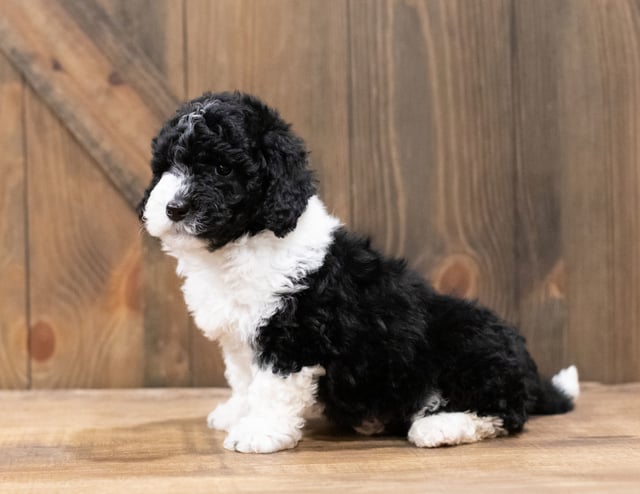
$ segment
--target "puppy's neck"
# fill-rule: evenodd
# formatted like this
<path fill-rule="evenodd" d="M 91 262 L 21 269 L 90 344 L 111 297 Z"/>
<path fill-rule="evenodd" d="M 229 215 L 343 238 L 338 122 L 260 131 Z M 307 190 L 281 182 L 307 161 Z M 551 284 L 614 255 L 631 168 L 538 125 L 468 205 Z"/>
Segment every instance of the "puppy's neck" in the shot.
<path fill-rule="evenodd" d="M 250 341 L 258 328 L 266 323 L 281 307 L 283 295 L 304 289 L 304 277 L 320 268 L 333 239 L 333 233 L 340 224 L 339 220 L 329 214 L 320 200 L 314 195 L 309 201 L 294 230 L 283 238 L 278 238 L 270 231 L 264 231 L 252 236 L 246 235 L 213 252 L 200 248 L 171 249 L 170 253 L 178 259 L 177 273 L 185 279 L 183 290 L 187 304 L 198 326 L 211 338 L 215 339 L 225 332 L 236 335 L 245 342 Z"/>
<path fill-rule="evenodd" d="M 300 217 L 294 230 L 282 238 L 277 237 L 273 232 L 266 230 L 254 235 L 245 235 L 214 251 L 207 250 L 204 242 L 188 242 L 177 248 L 176 244 L 165 246 L 167 253 L 178 259 L 178 274 L 187 276 L 190 270 L 208 266 L 214 258 L 226 267 L 255 264 L 263 261 L 275 268 L 274 262 L 279 258 L 287 258 L 291 263 L 299 266 L 304 272 L 299 278 L 320 265 L 326 251 L 326 247 L 331 243 L 334 230 L 340 225 L 340 221 L 328 213 L 323 203 L 316 195 L 309 199 L 306 209 Z M 322 252 L 322 258 L 316 266 L 316 254 Z"/>

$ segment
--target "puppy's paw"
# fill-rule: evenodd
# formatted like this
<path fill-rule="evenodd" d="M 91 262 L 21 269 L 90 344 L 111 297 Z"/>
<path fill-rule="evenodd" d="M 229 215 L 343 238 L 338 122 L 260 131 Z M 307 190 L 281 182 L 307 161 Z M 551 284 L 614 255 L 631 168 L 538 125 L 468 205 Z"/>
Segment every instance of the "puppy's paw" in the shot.
<path fill-rule="evenodd" d="M 266 419 L 261 417 L 245 417 L 229 430 L 229 434 L 224 442 L 224 447 L 229 450 L 247 453 L 270 453 L 282 450 L 294 448 L 302 435 L 296 424 L 289 423 L 285 420 Z"/>
<path fill-rule="evenodd" d="M 488 416 L 479 417 L 477 414 L 469 412 L 455 412 L 453 413 L 444 413 L 427 416 L 414 421 L 408 433 L 408 440 L 417 446 L 430 448 L 476 442 L 484 439 L 496 437 L 507 433 L 502 427 L 502 420 L 496 417 Z"/>
<path fill-rule="evenodd" d="M 238 422 L 247 412 L 247 403 L 245 398 L 234 396 L 229 399 L 228 401 L 217 406 L 207 417 L 207 424 L 209 428 L 220 430 L 229 431 L 232 426 Z"/>

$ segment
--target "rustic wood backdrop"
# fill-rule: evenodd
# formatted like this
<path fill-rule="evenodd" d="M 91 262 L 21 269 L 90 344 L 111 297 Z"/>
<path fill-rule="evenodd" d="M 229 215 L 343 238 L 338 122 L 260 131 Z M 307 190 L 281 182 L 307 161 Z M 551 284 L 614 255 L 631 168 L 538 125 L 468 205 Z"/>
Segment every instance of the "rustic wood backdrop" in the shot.
<path fill-rule="evenodd" d="M 373 235 L 376 244 L 390 253 L 405 256 L 441 290 L 479 299 L 520 325 L 541 368 L 547 373 L 576 362 L 584 378 L 612 382 L 640 380 L 640 2 L 621 0 L 312 0 L 1 0 L 0 11 L 0 387 L 17 388 L 223 385 L 224 380 L 216 346 L 203 338 L 188 319 L 170 258 L 163 256 L 154 240 L 142 235 L 133 209 L 148 178 L 149 141 L 179 101 L 209 90 L 238 89 L 256 93 L 280 109 L 309 144 L 326 203 L 352 228 Z"/>

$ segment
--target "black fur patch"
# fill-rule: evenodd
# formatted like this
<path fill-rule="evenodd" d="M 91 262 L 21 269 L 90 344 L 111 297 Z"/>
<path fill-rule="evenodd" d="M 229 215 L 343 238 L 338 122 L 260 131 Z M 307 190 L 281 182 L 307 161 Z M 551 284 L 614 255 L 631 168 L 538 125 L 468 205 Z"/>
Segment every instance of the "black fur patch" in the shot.
<path fill-rule="evenodd" d="M 358 426 L 363 420 L 375 418 L 387 424 L 387 430 L 405 433 L 413 415 L 421 409 L 428 395 L 439 393 L 447 401 L 444 407 L 427 413 L 472 410 L 479 414 L 501 417 L 508 432 L 521 431 L 529 413 L 540 412 L 536 404 L 549 402 L 542 392 L 551 393 L 559 401 L 551 408 L 555 413 L 570 410 L 571 402 L 551 386 L 541 384 L 535 364 L 526 350 L 524 337 L 490 311 L 474 303 L 438 294 L 401 260 L 386 258 L 371 247 L 368 241 L 341 229 L 336 232 L 334 242 L 321 268 L 302 281 L 308 288 L 286 298 L 286 305 L 258 333 L 255 344 L 259 363 L 283 374 L 299 371 L 304 366 L 323 365 L 327 374 L 319 380 L 318 399 L 325 407 L 325 414 L 336 423 L 351 427 Z"/>

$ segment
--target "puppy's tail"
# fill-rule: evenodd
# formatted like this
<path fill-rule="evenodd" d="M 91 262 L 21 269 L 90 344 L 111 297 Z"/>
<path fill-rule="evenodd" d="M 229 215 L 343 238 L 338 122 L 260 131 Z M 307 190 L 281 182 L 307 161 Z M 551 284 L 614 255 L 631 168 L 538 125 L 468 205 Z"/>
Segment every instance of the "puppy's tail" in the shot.
<path fill-rule="evenodd" d="M 565 413 L 573 409 L 575 399 L 579 396 L 580 390 L 577 368 L 574 365 L 562 370 L 550 379 L 540 379 L 540 385 L 538 395 L 532 411 L 533 414 L 558 414 Z"/>

